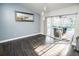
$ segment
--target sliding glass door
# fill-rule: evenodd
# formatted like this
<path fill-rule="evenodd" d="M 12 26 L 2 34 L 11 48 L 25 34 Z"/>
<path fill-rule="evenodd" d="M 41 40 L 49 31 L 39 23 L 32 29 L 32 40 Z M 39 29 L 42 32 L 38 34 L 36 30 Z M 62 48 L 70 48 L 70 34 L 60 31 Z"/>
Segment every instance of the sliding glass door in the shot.
<path fill-rule="evenodd" d="M 58 16 L 48 17 L 47 20 L 47 35 L 53 37 L 60 39 L 66 39 L 70 38 L 74 35 L 74 31 L 75 21 L 77 17 L 77 15 L 76 14 L 72 14 L 70 15 L 66 15 Z"/>

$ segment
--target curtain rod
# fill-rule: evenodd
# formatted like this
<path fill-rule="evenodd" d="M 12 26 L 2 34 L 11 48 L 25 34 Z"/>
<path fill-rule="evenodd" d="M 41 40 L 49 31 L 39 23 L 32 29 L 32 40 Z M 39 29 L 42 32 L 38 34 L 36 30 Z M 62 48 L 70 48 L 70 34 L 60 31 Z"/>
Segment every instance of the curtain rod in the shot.
<path fill-rule="evenodd" d="M 61 15 L 49 16 L 45 17 L 47 18 L 48 17 L 52 17 L 63 16 L 68 15 L 72 15 L 76 14 L 77 15 L 79 13 L 74 13 L 70 14 L 65 14 Z"/>

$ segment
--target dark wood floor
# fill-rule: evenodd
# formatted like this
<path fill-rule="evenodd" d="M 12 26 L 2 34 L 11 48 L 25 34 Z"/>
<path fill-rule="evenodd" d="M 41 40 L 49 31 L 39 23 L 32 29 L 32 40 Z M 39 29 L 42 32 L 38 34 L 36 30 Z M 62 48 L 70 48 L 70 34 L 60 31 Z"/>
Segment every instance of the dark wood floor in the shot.
<path fill-rule="evenodd" d="M 78 56 L 79 54 L 79 52 L 77 52 L 72 48 L 74 47 L 69 45 L 71 44 L 70 43 L 66 41 L 67 42 L 63 41 L 61 41 L 65 43 L 59 43 L 62 42 L 58 40 L 44 35 L 39 34 L 39 35 L 34 36 L 30 37 L 17 40 L 7 42 L 3 43 L 0 43 L 0 56 L 60 56 L 64 55 L 73 56 Z M 69 46 L 71 47 L 67 48 Z M 67 52 L 65 52 L 66 50 Z M 68 51 L 67 50 L 68 48 Z"/>

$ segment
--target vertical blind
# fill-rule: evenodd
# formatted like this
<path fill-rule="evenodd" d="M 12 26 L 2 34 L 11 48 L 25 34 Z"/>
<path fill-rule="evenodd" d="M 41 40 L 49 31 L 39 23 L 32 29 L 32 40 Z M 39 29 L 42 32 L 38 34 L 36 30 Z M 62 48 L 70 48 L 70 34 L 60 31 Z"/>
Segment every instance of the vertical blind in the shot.
<path fill-rule="evenodd" d="M 77 18 L 77 14 L 70 14 L 72 15 L 68 15 L 58 16 L 48 17 L 47 20 L 47 35 L 54 36 L 54 29 L 52 28 L 62 29 L 63 28 L 67 28 L 67 30 L 70 30 L 74 28 L 75 26 L 75 22 Z"/>
<path fill-rule="evenodd" d="M 75 24 L 74 23 L 74 22 L 77 17 L 77 15 L 75 14 L 71 14 L 73 15 L 65 15 L 61 16 L 49 17 L 48 20 L 48 27 L 55 28 L 63 28 L 64 27 L 69 28 L 73 28 Z"/>

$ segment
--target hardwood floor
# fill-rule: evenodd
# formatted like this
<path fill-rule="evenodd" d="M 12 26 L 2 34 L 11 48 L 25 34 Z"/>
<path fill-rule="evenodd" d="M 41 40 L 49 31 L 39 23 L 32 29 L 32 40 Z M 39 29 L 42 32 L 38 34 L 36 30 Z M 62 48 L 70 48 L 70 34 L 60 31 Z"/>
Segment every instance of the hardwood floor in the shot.
<path fill-rule="evenodd" d="M 73 47 L 71 47 L 69 42 L 64 41 L 60 41 L 56 39 L 52 38 L 51 37 L 39 34 L 39 35 L 34 36 L 21 39 L 7 42 L 3 43 L 0 43 L 0 56 L 61 56 L 66 55 L 70 56 L 68 55 L 73 56 L 78 56 L 79 54 L 79 53 L 74 50 L 73 51 Z M 62 43 L 63 42 L 65 43 Z"/>

